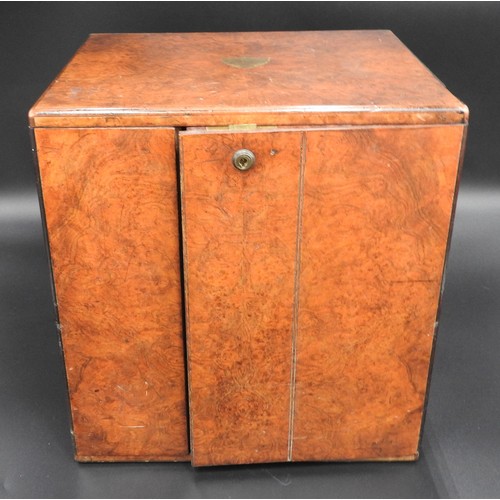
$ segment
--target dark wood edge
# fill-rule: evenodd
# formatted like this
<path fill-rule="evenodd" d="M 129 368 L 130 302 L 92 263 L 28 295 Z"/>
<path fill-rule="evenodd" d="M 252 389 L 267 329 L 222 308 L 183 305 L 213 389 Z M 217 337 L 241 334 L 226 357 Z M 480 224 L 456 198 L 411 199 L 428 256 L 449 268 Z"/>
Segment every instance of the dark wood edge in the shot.
<path fill-rule="evenodd" d="M 260 466 L 263 464 L 297 464 L 312 463 L 310 464 L 325 463 L 339 464 L 346 463 L 374 463 L 378 462 L 382 463 L 401 462 L 416 462 L 419 458 L 419 453 L 418 450 L 415 454 L 396 457 L 372 457 L 348 459 L 344 458 L 334 459 L 334 458 L 325 460 L 321 459 L 313 460 L 293 460 L 290 462 L 275 462 L 277 461 L 261 462 L 257 461 L 252 463 L 246 462 L 236 463 L 232 462 L 216 464 L 207 464 L 199 465 L 193 462 L 191 464 L 196 468 L 200 469 L 216 467 L 241 466 L 239 465 L 254 466 Z"/>
<path fill-rule="evenodd" d="M 49 273 L 49 278 L 53 302 L 56 323 L 55 323 L 58 336 L 58 342 L 62 360 L 62 367 L 65 381 L 67 401 L 66 407 L 69 415 L 71 440 L 74 450 L 77 450 L 74 432 L 73 416 L 70 408 L 69 389 L 64 350 L 62 340 L 56 289 L 54 278 L 49 238 L 45 209 L 40 171 L 37 152 L 36 139 L 34 129 L 30 127 L 30 137 L 32 148 L 33 160 L 37 192 L 39 204 L 45 250 L 46 250 L 47 265 Z"/>
<path fill-rule="evenodd" d="M 191 456 L 191 433 L 190 431 L 191 425 L 189 403 L 189 387 L 188 378 L 189 374 L 188 367 L 188 357 L 187 353 L 188 343 L 186 338 L 187 332 L 187 315 L 186 311 L 187 305 L 187 296 L 183 293 L 187 286 L 184 274 L 185 267 L 184 264 L 184 232 L 182 216 L 182 205 L 181 186 L 180 171 L 181 167 L 180 156 L 179 133 L 180 129 L 176 128 L 174 132 L 175 164 L 176 173 L 177 195 L 178 224 L 179 244 L 179 271 L 181 294 L 181 309 L 182 331 L 185 383 L 186 424 L 187 437 L 188 457 L 185 461 L 189 461 Z"/>
<path fill-rule="evenodd" d="M 188 426 L 190 430 L 189 435 L 189 447 L 191 455 L 191 464 L 194 465 L 195 449 L 193 443 L 193 421 L 191 407 L 191 391 L 189 363 L 190 357 L 190 346 L 189 307 L 189 297 L 187 273 L 188 273 L 188 255 L 186 241 L 185 237 L 186 233 L 186 222 L 183 193 L 184 189 L 183 160 L 184 155 L 183 150 L 183 144 L 181 140 L 182 131 L 177 131 L 178 141 L 178 158 L 177 158 L 179 170 L 179 192 L 181 231 L 180 238 L 182 249 L 182 258 L 183 262 L 182 277 L 184 285 L 183 292 L 185 331 L 186 374 L 187 394 L 188 420 Z"/>
<path fill-rule="evenodd" d="M 458 161 L 458 166 L 451 213 L 448 234 L 447 242 L 441 280 L 441 287 L 438 302 L 438 306 L 436 315 L 434 332 L 433 336 L 428 374 L 421 423 L 417 448 L 417 454 L 421 449 L 426 418 L 431 385 L 437 339 L 439 327 L 439 321 L 441 313 L 442 300 L 445 284 L 446 274 L 453 230 L 459 189 L 465 152 L 465 147 L 468 130 L 468 124 L 463 125 L 463 132 Z"/>
<path fill-rule="evenodd" d="M 136 455 L 138 456 L 130 455 L 123 456 L 99 455 L 81 455 L 75 454 L 75 460 L 82 463 L 88 463 L 111 462 L 115 463 L 126 462 L 190 462 L 190 455 L 180 455 L 176 456 L 162 455 Z"/>

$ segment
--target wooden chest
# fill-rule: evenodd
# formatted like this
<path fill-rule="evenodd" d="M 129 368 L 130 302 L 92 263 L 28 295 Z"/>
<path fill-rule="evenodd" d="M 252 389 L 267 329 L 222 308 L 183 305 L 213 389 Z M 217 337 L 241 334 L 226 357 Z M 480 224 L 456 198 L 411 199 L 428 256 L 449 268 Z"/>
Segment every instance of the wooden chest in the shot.
<path fill-rule="evenodd" d="M 77 461 L 191 460 L 194 465 L 323 460 L 410 460 L 417 459 L 444 269 L 469 111 L 388 31 L 346 31 L 340 32 L 230 33 L 92 35 L 29 113 L 40 173 L 40 186 L 71 405 Z"/>

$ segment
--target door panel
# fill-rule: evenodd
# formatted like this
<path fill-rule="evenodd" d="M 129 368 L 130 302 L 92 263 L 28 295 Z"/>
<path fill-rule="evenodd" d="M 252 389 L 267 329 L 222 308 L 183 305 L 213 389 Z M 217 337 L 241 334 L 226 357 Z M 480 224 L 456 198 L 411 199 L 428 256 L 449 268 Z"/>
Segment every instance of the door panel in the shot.
<path fill-rule="evenodd" d="M 358 128 L 354 127 L 232 133 L 194 130 L 181 134 L 184 241 L 188 356 L 193 464 L 198 465 L 276 461 L 415 459 L 418 445 L 463 133 L 463 126 Z M 242 147 L 256 152 L 257 164 L 248 172 L 240 172 L 231 165 L 232 154 Z"/>
<path fill-rule="evenodd" d="M 301 133 L 264 132 L 246 133 L 189 132 L 181 134 L 181 170 L 188 347 L 190 410 L 193 455 L 192 460 L 195 465 L 284 461 L 288 456 L 291 362 L 299 183 L 301 155 Z M 256 157 L 255 167 L 245 172 L 237 170 L 231 163 L 232 153 L 243 148 L 252 150 Z"/>
<path fill-rule="evenodd" d="M 308 132 L 305 175 L 297 345 L 295 402 L 292 456 L 294 460 L 344 460 L 349 459 L 414 458 L 417 451 L 445 255 L 447 244 L 463 126 L 412 128 L 377 128 Z"/>
<path fill-rule="evenodd" d="M 175 140 L 174 129 L 35 129 L 47 227 L 71 403 L 77 460 L 162 460 L 185 459 L 188 453 L 181 304 Z"/>

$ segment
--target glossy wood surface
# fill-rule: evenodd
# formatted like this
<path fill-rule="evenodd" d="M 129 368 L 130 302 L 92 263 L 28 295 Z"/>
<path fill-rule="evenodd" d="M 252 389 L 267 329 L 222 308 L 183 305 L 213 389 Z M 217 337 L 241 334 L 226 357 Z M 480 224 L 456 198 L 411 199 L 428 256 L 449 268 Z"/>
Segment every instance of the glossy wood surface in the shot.
<path fill-rule="evenodd" d="M 175 139 L 174 129 L 36 129 L 35 134 L 46 218 L 70 397 L 77 459 L 82 461 L 185 460 L 188 454 L 183 337 L 182 331 Z"/>
<path fill-rule="evenodd" d="M 180 273 L 178 194 L 176 162 L 180 163 L 192 461 L 194 465 L 321 460 L 413 460 L 417 454 L 462 139 L 469 112 L 390 31 L 327 31 L 323 32 L 128 34 L 92 34 L 29 113 L 35 132 L 47 226 L 71 402 L 78 461 L 183 460 L 189 455 Z M 234 151 L 251 148 L 258 160 L 254 168 L 241 173 L 230 163 Z"/>
<path fill-rule="evenodd" d="M 195 465 L 286 461 L 288 452 L 290 387 L 297 209 L 301 152 L 300 147 L 301 133 L 268 132 L 251 134 L 181 134 L 181 170 L 187 322 L 192 460 Z M 234 152 L 241 148 L 251 149 L 257 157 L 257 166 L 246 172 L 237 171 L 230 161 Z"/>
<path fill-rule="evenodd" d="M 462 126 L 443 127 L 385 128 L 307 132 L 307 141 L 303 215 L 301 227 L 301 255 L 293 435 L 293 460 L 355 460 L 416 457 L 432 347 L 463 132 Z"/>
<path fill-rule="evenodd" d="M 99 34 L 91 36 L 30 112 L 32 126 L 198 126 L 249 123 L 280 125 L 445 123 L 466 122 L 468 109 L 446 89 L 390 31 L 312 31 L 306 32 L 131 34 Z M 260 59 L 266 63 L 256 67 L 246 64 L 249 59 Z M 234 60 L 239 58 L 243 67 L 234 67 Z"/>
<path fill-rule="evenodd" d="M 183 206 L 189 380 L 193 463 L 199 465 L 297 460 L 408 460 L 416 458 L 449 228 L 463 131 L 462 126 L 315 129 L 238 133 L 199 130 L 181 133 Z M 231 164 L 231 155 L 239 148 L 251 149 L 257 156 L 256 166 L 247 172 L 238 172 Z"/>

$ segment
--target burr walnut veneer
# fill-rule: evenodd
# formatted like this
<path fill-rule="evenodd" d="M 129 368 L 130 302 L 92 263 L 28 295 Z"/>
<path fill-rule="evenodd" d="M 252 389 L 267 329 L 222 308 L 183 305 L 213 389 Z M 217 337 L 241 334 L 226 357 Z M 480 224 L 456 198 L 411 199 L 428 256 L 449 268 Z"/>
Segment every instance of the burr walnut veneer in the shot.
<path fill-rule="evenodd" d="M 417 459 L 442 283 L 468 115 L 465 107 L 388 31 L 336 32 L 143 34 L 92 35 L 29 113 L 39 168 L 40 189 L 70 398 L 77 460 L 85 461 L 190 460 L 196 465 L 325 460 L 410 460 Z"/>

